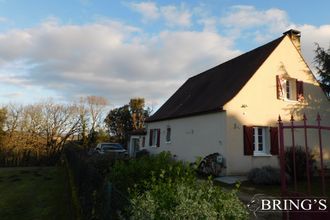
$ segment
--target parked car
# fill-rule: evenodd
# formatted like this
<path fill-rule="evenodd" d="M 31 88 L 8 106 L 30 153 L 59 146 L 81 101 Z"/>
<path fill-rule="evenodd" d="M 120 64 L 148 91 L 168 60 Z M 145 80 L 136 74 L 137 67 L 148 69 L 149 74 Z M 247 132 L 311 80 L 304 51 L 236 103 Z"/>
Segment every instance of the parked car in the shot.
<path fill-rule="evenodd" d="M 95 151 L 99 154 L 108 154 L 123 155 L 127 156 L 128 154 L 126 149 L 124 149 L 122 145 L 118 143 L 100 143 L 96 146 Z"/>

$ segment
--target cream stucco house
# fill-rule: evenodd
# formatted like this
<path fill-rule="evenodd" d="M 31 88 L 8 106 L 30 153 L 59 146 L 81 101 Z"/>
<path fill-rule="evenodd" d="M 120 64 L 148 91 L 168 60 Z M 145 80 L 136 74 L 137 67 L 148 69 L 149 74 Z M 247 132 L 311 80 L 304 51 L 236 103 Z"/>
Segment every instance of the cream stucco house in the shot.
<path fill-rule="evenodd" d="M 277 119 L 280 114 L 285 121 L 289 121 L 291 114 L 295 115 L 297 122 L 304 112 L 310 123 L 314 123 L 316 115 L 319 111 L 323 123 L 329 126 L 330 118 L 330 103 L 302 56 L 300 48 L 300 32 L 295 30 L 289 30 L 280 37 L 264 45 L 190 78 L 161 106 L 159 110 L 147 120 L 147 132 L 145 147 L 155 153 L 162 151 L 169 151 L 180 159 L 193 162 L 197 157 L 202 157 L 215 152 L 222 154 L 226 162 L 226 168 L 225 173 L 229 175 L 247 173 L 251 168 L 267 165 L 278 166 L 278 138 Z M 323 137 L 324 149 L 324 160 L 330 160 L 330 135 L 325 133 Z M 318 140 L 312 130 L 308 135 L 309 147 L 317 151 Z M 298 145 L 304 145 L 300 136 L 302 131 L 296 131 Z"/>

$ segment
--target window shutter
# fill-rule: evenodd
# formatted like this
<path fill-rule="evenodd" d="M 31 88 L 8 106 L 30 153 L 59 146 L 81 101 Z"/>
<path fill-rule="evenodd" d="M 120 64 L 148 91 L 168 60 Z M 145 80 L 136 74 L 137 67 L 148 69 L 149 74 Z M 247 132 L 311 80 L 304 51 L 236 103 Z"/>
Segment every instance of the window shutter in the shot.
<path fill-rule="evenodd" d="M 276 87 L 277 95 L 277 99 L 283 99 L 283 90 L 282 85 L 280 80 L 279 75 L 276 75 Z"/>
<path fill-rule="evenodd" d="M 270 153 L 273 155 L 278 155 L 279 150 L 278 141 L 278 128 L 276 127 L 270 127 L 270 146 L 271 144 Z"/>
<path fill-rule="evenodd" d="M 160 147 L 160 129 L 157 129 L 157 147 Z"/>
<path fill-rule="evenodd" d="M 150 129 L 149 138 L 149 146 L 152 146 L 153 145 L 152 141 L 153 137 L 153 129 Z"/>
<path fill-rule="evenodd" d="M 244 155 L 253 155 L 254 148 L 253 147 L 253 129 L 255 128 L 247 126 L 243 126 L 244 143 Z"/>
<path fill-rule="evenodd" d="M 300 81 L 296 80 L 296 85 L 297 93 L 296 91 L 297 96 L 297 100 L 300 101 L 302 101 L 304 98 L 303 83 L 303 81 Z"/>

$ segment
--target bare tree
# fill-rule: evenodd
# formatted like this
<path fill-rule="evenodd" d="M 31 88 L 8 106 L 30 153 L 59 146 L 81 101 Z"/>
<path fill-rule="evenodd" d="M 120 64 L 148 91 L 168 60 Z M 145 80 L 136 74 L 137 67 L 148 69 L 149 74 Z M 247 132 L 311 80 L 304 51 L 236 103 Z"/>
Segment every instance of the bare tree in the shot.
<path fill-rule="evenodd" d="M 79 109 L 77 105 L 71 104 L 64 105 L 55 103 L 51 99 L 41 104 L 43 118 L 42 123 L 42 131 L 46 138 L 47 142 L 47 146 L 51 153 L 61 150 L 64 144 L 68 138 L 72 136 L 79 131 L 79 124 L 80 120 L 79 115 Z"/>
<path fill-rule="evenodd" d="M 85 99 L 87 100 L 88 108 L 90 116 L 91 122 L 90 130 L 92 131 L 96 131 L 96 129 L 100 127 L 103 122 L 104 112 L 105 109 L 108 104 L 108 102 L 106 98 L 99 96 L 89 96 Z"/>

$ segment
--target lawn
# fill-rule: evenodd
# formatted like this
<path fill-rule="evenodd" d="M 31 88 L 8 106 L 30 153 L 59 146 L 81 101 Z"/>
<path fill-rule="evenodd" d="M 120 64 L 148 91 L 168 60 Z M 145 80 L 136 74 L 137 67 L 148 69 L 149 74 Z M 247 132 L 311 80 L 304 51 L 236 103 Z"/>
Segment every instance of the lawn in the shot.
<path fill-rule="evenodd" d="M 68 183 L 66 177 L 65 169 L 60 167 L 27 167 L 22 168 L 0 168 L 0 218 L 3 220 L 30 220 L 59 219 L 64 220 L 69 219 L 73 219 L 69 189 Z"/>

